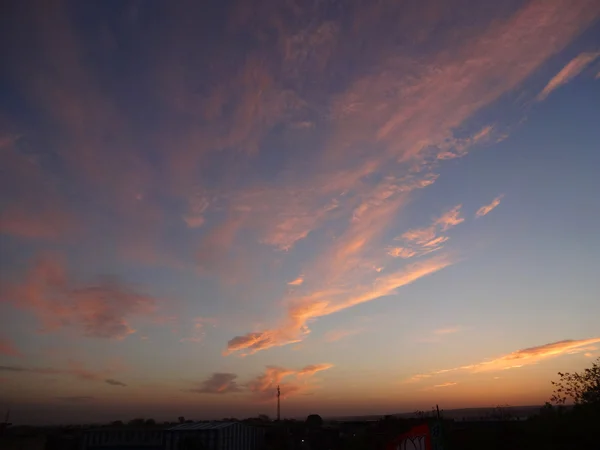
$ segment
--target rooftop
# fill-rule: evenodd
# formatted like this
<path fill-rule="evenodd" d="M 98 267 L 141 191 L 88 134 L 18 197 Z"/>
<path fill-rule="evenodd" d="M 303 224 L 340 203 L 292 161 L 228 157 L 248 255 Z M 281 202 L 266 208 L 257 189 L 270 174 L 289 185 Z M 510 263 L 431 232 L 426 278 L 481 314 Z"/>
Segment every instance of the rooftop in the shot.
<path fill-rule="evenodd" d="M 216 430 L 225 428 L 240 422 L 196 422 L 192 423 L 183 423 L 167 429 L 169 431 L 207 430 Z"/>

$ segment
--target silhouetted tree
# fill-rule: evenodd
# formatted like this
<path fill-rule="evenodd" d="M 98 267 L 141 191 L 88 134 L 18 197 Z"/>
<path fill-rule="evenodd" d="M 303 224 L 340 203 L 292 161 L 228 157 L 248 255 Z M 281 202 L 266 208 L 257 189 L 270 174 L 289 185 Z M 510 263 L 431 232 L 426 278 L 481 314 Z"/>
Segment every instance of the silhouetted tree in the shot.
<path fill-rule="evenodd" d="M 145 425 L 151 427 L 155 426 L 156 424 L 155 420 L 151 418 L 150 418 L 145 421 Z"/>
<path fill-rule="evenodd" d="M 428 412 L 420 410 L 418 410 L 414 413 L 417 418 L 421 419 L 425 419 L 431 417 L 432 417 L 432 412 Z"/>
<path fill-rule="evenodd" d="M 510 405 L 506 405 L 502 406 L 499 405 L 494 408 L 490 414 L 490 417 L 497 420 L 504 421 L 511 420 L 513 419 L 513 415 L 511 411 L 510 410 Z"/>
<path fill-rule="evenodd" d="M 551 381 L 555 389 L 551 398 L 552 402 L 559 405 L 565 405 L 569 400 L 573 401 L 575 405 L 600 405 L 600 357 L 592 365 L 592 367 L 586 369 L 582 372 L 566 373 L 559 372 L 559 381 Z"/>
<path fill-rule="evenodd" d="M 259 420 L 265 422 L 270 422 L 270 419 L 268 415 L 264 414 L 259 414 L 258 417 Z"/>
<path fill-rule="evenodd" d="M 120 427 L 124 425 L 124 424 L 121 420 L 117 420 L 110 423 L 110 425 L 114 427 Z"/>
<path fill-rule="evenodd" d="M 143 426 L 145 423 L 145 419 L 143 418 L 137 418 L 133 419 L 128 422 L 128 426 Z"/>
<path fill-rule="evenodd" d="M 179 416 L 178 419 L 179 423 L 181 424 L 185 422 L 185 417 L 183 416 Z"/>
<path fill-rule="evenodd" d="M 322 427 L 323 423 L 323 421 L 320 415 L 316 414 L 312 414 L 307 417 L 307 418 L 305 422 L 306 427 L 310 429 L 317 429 Z"/>

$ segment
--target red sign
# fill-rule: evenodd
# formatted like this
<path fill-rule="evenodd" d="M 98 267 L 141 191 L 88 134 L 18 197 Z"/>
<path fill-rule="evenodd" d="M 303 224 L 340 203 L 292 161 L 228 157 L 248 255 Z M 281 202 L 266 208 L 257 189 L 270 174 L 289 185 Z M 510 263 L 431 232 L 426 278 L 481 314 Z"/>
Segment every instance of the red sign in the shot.
<path fill-rule="evenodd" d="M 386 450 L 432 450 L 432 446 L 430 430 L 428 424 L 423 424 L 412 428 L 412 429 L 393 440 L 387 445 Z"/>

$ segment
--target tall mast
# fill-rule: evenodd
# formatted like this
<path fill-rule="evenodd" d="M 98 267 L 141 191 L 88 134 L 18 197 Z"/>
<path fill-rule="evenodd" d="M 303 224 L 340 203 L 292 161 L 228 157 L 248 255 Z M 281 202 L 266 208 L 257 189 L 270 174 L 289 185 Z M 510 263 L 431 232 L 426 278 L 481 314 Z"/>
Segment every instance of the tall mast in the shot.
<path fill-rule="evenodd" d="M 281 393 L 279 385 L 278 384 L 277 391 L 277 421 L 280 421 L 280 395 Z"/>

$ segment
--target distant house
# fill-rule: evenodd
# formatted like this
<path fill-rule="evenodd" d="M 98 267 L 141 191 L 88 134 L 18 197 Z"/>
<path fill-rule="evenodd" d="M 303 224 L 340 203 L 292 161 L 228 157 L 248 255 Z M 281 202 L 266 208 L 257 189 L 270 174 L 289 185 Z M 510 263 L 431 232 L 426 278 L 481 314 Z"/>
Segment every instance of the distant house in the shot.
<path fill-rule="evenodd" d="M 261 428 L 249 426 L 241 422 L 198 422 L 194 423 L 184 423 L 165 430 L 165 450 L 259 450 L 263 448 L 264 444 L 264 430 Z"/>

